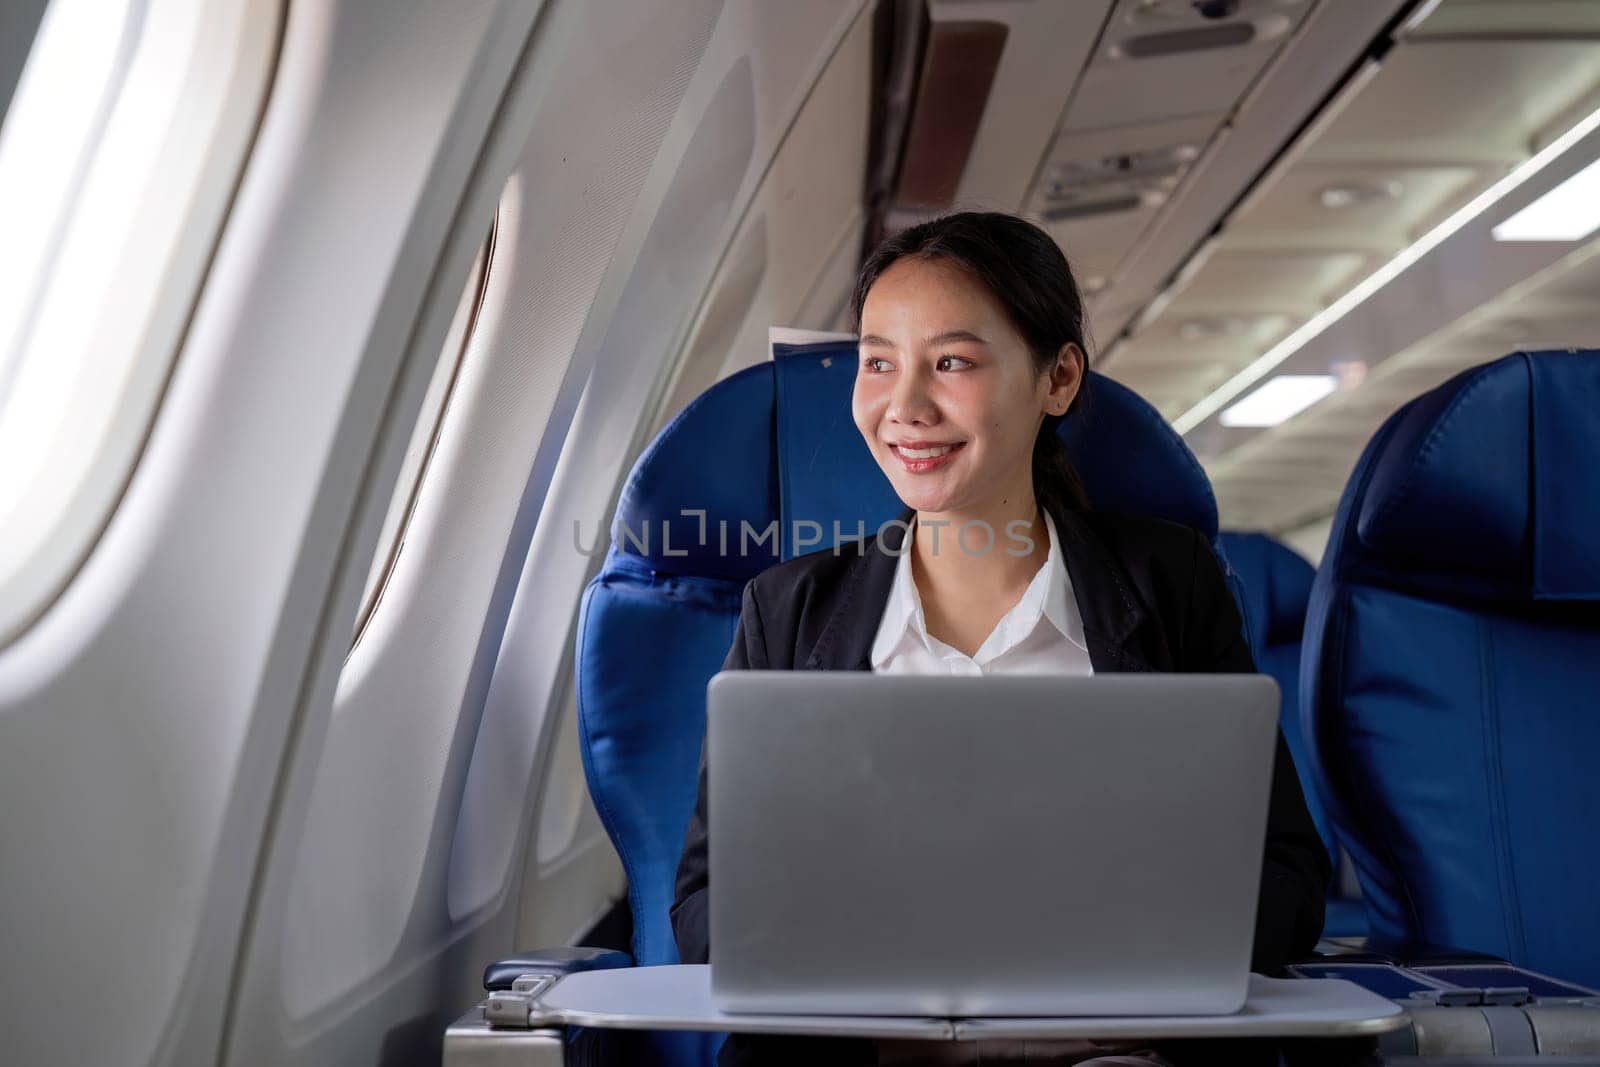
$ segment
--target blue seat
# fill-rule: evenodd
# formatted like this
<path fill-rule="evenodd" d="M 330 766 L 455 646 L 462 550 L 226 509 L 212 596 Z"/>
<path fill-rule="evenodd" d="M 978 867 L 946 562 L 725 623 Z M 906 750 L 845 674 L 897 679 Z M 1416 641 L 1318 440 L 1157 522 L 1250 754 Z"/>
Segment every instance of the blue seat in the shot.
<path fill-rule="evenodd" d="M 620 496 L 608 557 L 584 595 L 577 651 L 577 699 L 582 757 L 592 797 L 626 870 L 636 964 L 671 964 L 678 959 L 668 916 L 676 866 L 696 792 L 696 772 L 704 726 L 704 689 L 730 647 L 744 583 L 772 563 L 874 531 L 903 508 L 853 425 L 849 404 L 858 353 L 853 342 L 778 348 L 777 359 L 740 372 L 713 386 L 683 410 L 640 456 Z M 1197 528 L 1216 543 L 1217 513 L 1209 482 L 1185 444 L 1152 407 L 1123 386 L 1091 372 L 1086 403 L 1061 429 L 1093 505 L 1102 509 L 1162 517 Z"/>
<path fill-rule="evenodd" d="M 1308 607 L 1302 676 L 1303 726 L 1313 777 L 1361 878 L 1374 937 L 1463 947 L 1593 986 L 1600 982 L 1600 791 L 1594 768 L 1600 734 L 1600 353 L 1588 352 L 1519 353 L 1473 369 L 1408 403 L 1371 440 L 1343 494 Z"/>
<path fill-rule="evenodd" d="M 1335 869 L 1339 866 L 1340 850 L 1333 826 L 1321 802 L 1312 779 L 1300 727 L 1299 686 L 1302 635 L 1315 569 L 1310 563 L 1287 546 L 1262 533 L 1223 531 L 1219 539 L 1243 585 L 1245 610 L 1255 642 L 1253 648 L 1258 668 L 1278 681 L 1282 697 L 1280 723 L 1297 768 L 1308 807 Z M 1361 899 L 1339 894 L 1333 886 L 1328 897 L 1323 937 L 1364 937 L 1368 932 Z"/>

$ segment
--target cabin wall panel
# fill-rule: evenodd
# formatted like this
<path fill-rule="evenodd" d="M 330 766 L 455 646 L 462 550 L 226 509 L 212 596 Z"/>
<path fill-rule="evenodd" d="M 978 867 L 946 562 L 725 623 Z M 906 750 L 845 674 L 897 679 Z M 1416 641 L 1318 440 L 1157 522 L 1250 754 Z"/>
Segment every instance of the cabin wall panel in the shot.
<path fill-rule="evenodd" d="M 428 1062 L 444 1023 L 476 997 L 483 961 L 518 947 L 516 931 L 572 938 L 621 892 L 620 873 L 577 778 L 557 774 L 557 715 L 570 679 L 572 622 L 591 558 L 572 549 L 569 502 L 580 502 L 591 532 L 604 518 L 710 275 L 793 113 L 861 5 L 676 4 L 652 22 L 621 1 L 617 9 L 566 3 L 552 8 L 534 43 L 561 59 L 601 53 L 604 81 L 573 87 L 560 62 L 530 61 L 532 93 L 544 110 L 510 195 L 520 202 L 501 243 L 519 251 L 491 266 L 491 291 L 390 586 L 340 681 L 337 703 L 292 768 L 242 984 L 230 1063 Z M 552 28 L 576 11 L 586 20 L 583 40 L 561 38 Z M 631 114 L 620 102 L 630 94 L 657 102 Z M 540 825 L 554 827 L 559 837 L 540 851 Z M 681 102 L 661 110 L 659 95 L 681 93 Z"/>
<path fill-rule="evenodd" d="M 557 453 L 594 352 L 587 333 L 606 316 L 611 264 L 708 37 L 721 0 L 676 5 L 644 19 L 631 4 L 567 2 L 551 5 L 541 22 L 497 134 L 511 143 L 497 245 L 483 307 L 384 597 L 344 668 L 331 712 L 301 733 L 263 882 L 250 953 L 236 996 L 240 1009 L 230 1048 L 231 1063 L 340 1063 L 434 1057 L 446 1020 L 461 1009 L 486 955 L 507 951 L 505 928 L 494 910 L 453 918 L 446 903 L 452 836 L 489 672 L 512 587 L 542 500 L 541 457 Z M 485 220 L 462 213 L 460 230 L 480 238 Z M 526 797 L 497 798 L 518 817 Z M 612 64 L 633 51 L 625 78 Z M 580 903 L 605 900 L 591 887 Z M 539 708 L 518 710 L 536 723 Z"/>
<path fill-rule="evenodd" d="M 551 723 L 570 687 L 577 606 L 582 589 L 604 555 L 617 494 L 633 460 L 647 442 L 686 344 L 695 309 L 705 301 L 716 264 L 728 255 L 739 221 L 752 211 L 753 199 L 790 127 L 852 27 L 864 20 L 861 0 L 800 5 L 729 4 L 719 23 L 663 153 L 663 165 L 641 198 L 637 231 L 625 237 L 617 258 L 620 288 L 598 324 L 593 368 L 555 468 L 506 628 L 466 783 L 452 878 L 498 877 L 503 856 L 516 857 L 500 891 L 514 900 L 516 944 L 508 933 L 504 948 L 531 947 L 525 939 L 548 933 L 550 910 L 574 882 L 593 879 L 567 857 L 593 848 L 598 828 L 584 798 L 578 828 L 565 851 L 542 845 L 527 810 L 558 801 L 547 792 L 539 801 Z M 669 194 L 688 143 L 706 138 L 717 153 L 742 140 L 733 89 L 742 83 L 749 86 L 749 153 L 719 220 L 689 225 L 695 214 Z M 513 835 L 528 842 L 520 853 L 499 844 Z M 507 798 L 527 798 L 520 812 Z M 485 870 L 467 876 L 481 862 Z"/>
<path fill-rule="evenodd" d="M 836 51 L 782 141 L 703 304 L 668 399 L 657 418 L 657 429 L 717 380 L 768 357 L 767 329 L 773 325 L 822 329 L 830 326 L 855 277 L 865 218 L 863 199 L 870 97 L 872 24 L 861 18 Z"/>

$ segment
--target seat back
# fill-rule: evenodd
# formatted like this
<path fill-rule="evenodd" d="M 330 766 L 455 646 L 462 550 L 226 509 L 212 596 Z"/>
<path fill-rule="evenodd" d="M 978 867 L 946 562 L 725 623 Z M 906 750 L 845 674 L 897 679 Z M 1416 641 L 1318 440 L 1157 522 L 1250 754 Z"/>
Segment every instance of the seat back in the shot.
<path fill-rule="evenodd" d="M 1304 729 L 1319 789 L 1360 875 L 1375 936 L 1474 949 L 1592 985 L 1600 983 L 1600 909 L 1595 906 L 1600 865 L 1600 791 L 1592 766 L 1600 741 L 1600 360 L 1595 352 L 1519 353 L 1471 370 L 1410 402 L 1386 422 L 1367 447 L 1343 495 L 1308 609 L 1302 677 Z"/>
<path fill-rule="evenodd" d="M 1337 862 L 1338 851 L 1331 824 L 1313 786 L 1299 724 L 1299 680 L 1302 634 L 1315 568 L 1292 549 L 1263 533 L 1224 531 L 1218 537 L 1245 590 L 1244 607 L 1255 642 L 1255 657 L 1258 668 L 1278 681 L 1281 693 L 1280 722 L 1300 777 L 1307 804 L 1333 864 Z"/>
<path fill-rule="evenodd" d="M 1296 766 L 1306 803 L 1335 870 L 1327 897 L 1323 937 L 1367 936 L 1368 927 L 1361 899 L 1340 890 L 1351 881 L 1345 875 L 1348 861 L 1344 859 L 1330 818 L 1317 790 L 1301 730 L 1299 688 L 1302 636 L 1315 568 L 1296 552 L 1265 534 L 1224 531 L 1218 536 L 1245 591 L 1244 601 L 1248 627 L 1255 638 L 1254 649 L 1257 666 L 1278 681 L 1281 694 L 1280 725 Z"/>
<path fill-rule="evenodd" d="M 628 876 L 635 959 L 641 966 L 677 962 L 668 915 L 675 872 L 696 790 L 696 773 L 704 727 L 704 690 L 730 647 L 744 583 L 772 563 L 874 531 L 903 508 L 854 427 L 849 407 L 858 351 L 852 341 L 777 347 L 774 360 L 742 371 L 715 385 L 683 410 L 641 455 L 624 487 L 612 529 L 612 548 L 584 597 L 577 657 L 580 740 L 589 787 Z M 1148 404 L 1121 385 L 1090 372 L 1085 405 L 1061 429 L 1095 507 L 1161 517 L 1196 527 L 1215 542 L 1216 508 L 1208 480 L 1181 439 Z"/>

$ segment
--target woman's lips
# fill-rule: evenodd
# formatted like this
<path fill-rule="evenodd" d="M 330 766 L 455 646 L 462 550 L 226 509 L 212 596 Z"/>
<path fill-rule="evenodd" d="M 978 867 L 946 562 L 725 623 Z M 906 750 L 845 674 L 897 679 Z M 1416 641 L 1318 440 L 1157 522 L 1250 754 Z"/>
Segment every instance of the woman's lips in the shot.
<path fill-rule="evenodd" d="M 922 447 L 913 447 L 912 443 L 894 444 L 889 445 L 889 449 L 908 473 L 926 473 L 949 463 L 964 446 L 965 441 L 949 444 L 931 444 L 919 443 Z M 906 454 L 907 450 L 921 454 L 936 448 L 946 449 L 942 454 L 917 458 Z"/>

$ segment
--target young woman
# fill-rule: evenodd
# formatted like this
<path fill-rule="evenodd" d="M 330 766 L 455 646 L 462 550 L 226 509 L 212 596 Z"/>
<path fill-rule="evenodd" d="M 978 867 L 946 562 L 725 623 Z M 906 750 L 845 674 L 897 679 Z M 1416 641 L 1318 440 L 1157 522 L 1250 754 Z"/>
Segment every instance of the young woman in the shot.
<path fill-rule="evenodd" d="M 769 569 L 748 584 L 726 669 L 869 669 L 880 673 L 977 674 L 1020 672 L 1069 675 L 1125 671 L 1253 672 L 1238 613 L 1208 543 L 1195 530 L 1158 520 L 1090 511 L 1056 433 L 1059 422 L 1084 401 L 1085 343 L 1082 300 L 1065 258 L 1051 237 L 1022 218 L 964 212 L 912 227 L 883 242 L 863 266 L 853 297 L 861 348 L 852 404 L 856 426 L 908 511 L 854 553 L 818 552 Z M 1320 932 L 1329 866 L 1280 735 L 1273 785 L 1252 968 L 1268 972 L 1311 950 Z M 683 961 L 708 960 L 708 880 L 704 763 L 699 798 L 680 863 L 672 919 Z M 826 1051 L 806 1042 L 732 1039 L 722 1062 L 876 1062 L 898 1062 L 908 1049 L 838 1042 Z M 1079 1062 L 1108 1050 L 1069 1044 L 1052 1049 L 1053 1062 Z M 921 1052 L 940 1057 L 966 1049 L 922 1045 Z"/>

